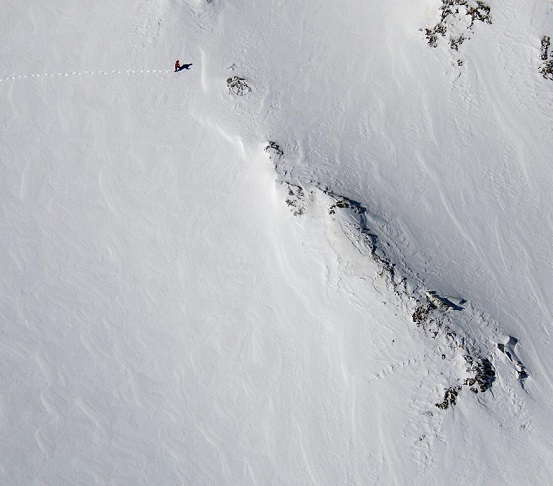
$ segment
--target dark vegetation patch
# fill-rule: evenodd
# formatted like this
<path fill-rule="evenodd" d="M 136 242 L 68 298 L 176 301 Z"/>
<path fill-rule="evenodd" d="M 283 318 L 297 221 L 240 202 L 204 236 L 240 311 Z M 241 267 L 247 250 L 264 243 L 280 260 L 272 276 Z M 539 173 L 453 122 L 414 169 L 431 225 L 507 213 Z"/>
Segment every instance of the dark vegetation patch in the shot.
<path fill-rule="evenodd" d="M 541 40 L 540 57 L 542 62 L 539 68 L 539 72 L 545 79 L 549 79 L 553 80 L 553 53 L 550 49 L 551 41 L 551 37 L 547 36 L 543 36 Z"/>
<path fill-rule="evenodd" d="M 450 48 L 453 50 L 457 51 L 459 50 L 459 46 L 467 39 L 463 34 L 458 35 L 460 36 L 450 38 Z"/>
<path fill-rule="evenodd" d="M 433 28 L 425 28 L 425 35 L 427 39 L 428 45 L 435 48 L 437 47 L 438 39 L 438 35 L 445 36 L 447 32 L 447 29 L 445 25 L 441 23 L 437 23 Z"/>
<path fill-rule="evenodd" d="M 440 21 L 436 23 L 433 27 L 424 29 L 426 39 L 430 47 L 437 47 L 438 43 L 440 37 L 449 37 L 449 45 L 452 50 L 458 51 L 461 44 L 470 38 L 469 33 L 472 33 L 475 22 L 482 22 L 488 24 L 492 23 L 490 7 L 484 2 L 480 0 L 442 0 L 442 4 L 440 7 Z M 466 23 L 466 16 L 470 21 L 468 27 L 463 27 Z"/>
<path fill-rule="evenodd" d="M 456 405 L 459 394 L 461 390 L 461 386 L 454 386 L 446 389 L 445 392 L 443 401 L 440 403 L 435 403 L 436 407 L 443 410 L 447 410 L 451 406 Z"/>
<path fill-rule="evenodd" d="M 420 325 L 426 320 L 429 314 L 431 308 L 430 304 L 426 305 L 420 304 L 415 310 L 412 316 L 413 321 L 415 324 Z"/>
<path fill-rule="evenodd" d="M 474 4 L 470 5 L 470 2 L 466 2 L 463 4 L 468 5 L 467 10 L 467 15 L 471 17 L 471 22 L 470 27 L 472 27 L 475 21 L 485 22 L 483 23 L 491 24 L 492 22 L 490 14 L 491 8 L 486 4 L 482 1 L 478 0 Z"/>
<path fill-rule="evenodd" d="M 481 357 L 474 357 L 470 355 L 465 355 L 464 358 L 467 364 L 467 371 L 473 375 L 465 380 L 463 384 L 469 387 L 471 391 L 475 393 L 488 391 L 491 388 L 496 376 L 495 370 L 489 359 Z"/>

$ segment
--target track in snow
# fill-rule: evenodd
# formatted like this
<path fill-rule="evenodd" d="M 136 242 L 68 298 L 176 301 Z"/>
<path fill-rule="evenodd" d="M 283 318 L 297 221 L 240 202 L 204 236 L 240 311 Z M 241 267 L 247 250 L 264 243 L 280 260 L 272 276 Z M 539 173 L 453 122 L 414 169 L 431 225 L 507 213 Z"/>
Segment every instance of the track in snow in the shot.
<path fill-rule="evenodd" d="M 0 78 L 0 82 L 4 82 L 27 79 L 34 79 L 42 77 L 64 77 L 77 76 L 110 75 L 123 74 L 127 75 L 138 74 L 166 74 L 172 72 L 172 70 L 152 70 L 145 70 L 101 71 L 89 71 L 65 73 L 49 73 L 11 76 Z"/>

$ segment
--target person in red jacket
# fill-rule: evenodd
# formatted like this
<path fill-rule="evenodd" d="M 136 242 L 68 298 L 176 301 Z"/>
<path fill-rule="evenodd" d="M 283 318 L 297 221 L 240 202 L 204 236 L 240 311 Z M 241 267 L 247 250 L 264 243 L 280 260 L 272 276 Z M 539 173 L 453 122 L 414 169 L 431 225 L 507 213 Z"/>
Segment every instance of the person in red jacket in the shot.
<path fill-rule="evenodd" d="M 177 59 L 175 63 L 175 72 L 178 72 L 180 69 L 180 63 L 178 59 Z"/>

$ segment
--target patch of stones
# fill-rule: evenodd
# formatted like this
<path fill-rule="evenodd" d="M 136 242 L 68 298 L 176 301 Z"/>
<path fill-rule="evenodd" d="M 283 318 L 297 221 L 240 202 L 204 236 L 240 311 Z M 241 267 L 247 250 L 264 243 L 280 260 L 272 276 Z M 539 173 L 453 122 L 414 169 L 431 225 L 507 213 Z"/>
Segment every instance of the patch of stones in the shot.
<path fill-rule="evenodd" d="M 539 67 L 539 71 L 542 76 L 546 79 L 553 80 L 553 53 L 550 48 L 551 44 L 551 37 L 547 36 L 543 36 L 541 40 L 540 57 L 542 62 Z"/>
<path fill-rule="evenodd" d="M 227 86 L 230 92 L 238 96 L 242 96 L 252 91 L 250 87 L 245 80 L 245 79 L 238 76 L 232 76 L 227 79 Z"/>
<path fill-rule="evenodd" d="M 300 216 L 304 214 L 306 209 L 305 192 L 303 188 L 299 185 L 293 184 L 289 182 L 283 182 L 287 187 L 287 197 L 285 201 L 294 216 Z"/>
<path fill-rule="evenodd" d="M 436 23 L 433 27 L 424 29 L 426 39 L 430 47 L 437 47 L 440 38 L 448 38 L 449 47 L 454 51 L 458 51 L 461 45 L 470 38 L 475 22 L 482 22 L 486 24 L 492 24 L 492 19 L 490 13 L 492 8 L 483 1 L 479 0 L 443 0 L 440 9 L 440 21 Z"/>
<path fill-rule="evenodd" d="M 280 180 L 279 182 L 286 186 L 286 190 L 287 196 L 285 201 L 294 216 L 299 216 L 303 215 L 306 209 L 306 195 L 303 187 L 290 181 Z M 264 149 L 270 160 L 272 160 L 275 167 L 278 167 L 278 161 L 283 157 L 284 153 L 280 145 L 273 141 L 268 141 Z"/>

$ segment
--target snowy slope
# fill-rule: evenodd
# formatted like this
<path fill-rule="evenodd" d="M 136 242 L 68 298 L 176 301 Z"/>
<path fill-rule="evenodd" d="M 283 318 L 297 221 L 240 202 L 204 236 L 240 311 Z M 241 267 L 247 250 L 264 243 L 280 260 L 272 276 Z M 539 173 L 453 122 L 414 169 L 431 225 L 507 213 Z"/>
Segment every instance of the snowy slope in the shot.
<path fill-rule="evenodd" d="M 440 21 L 439 1 L 255 3 L 141 1 L 77 3 L 55 2 L 2 3 L 0 109 L 2 321 L 0 478 L 7 484 L 493 484 L 546 483 L 550 480 L 552 365 L 548 351 L 551 316 L 551 177 L 552 82 L 538 75 L 540 37 L 551 34 L 551 2 L 532 0 L 532 6 L 490 1 L 492 23 L 476 22 L 471 28 L 462 12 L 445 19 L 450 33 L 469 37 L 455 52 L 441 36 L 435 49 L 427 45 L 423 30 Z M 425 304 L 425 289 L 466 300 L 463 311 L 431 311 L 429 320 L 415 326 L 411 314 Z M 489 359 L 496 371 L 491 389 L 474 395 L 467 385 L 467 355 Z M 225 80 L 242 76 L 252 90 L 242 97 L 228 91 Z M 458 403 L 440 410 L 446 388 L 460 386 Z M 176 74 L 170 69 L 176 56 L 191 68 Z M 263 151 L 269 141 L 275 141 L 283 152 Z M 521 381 L 519 360 L 530 376 Z"/>

